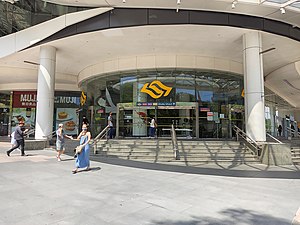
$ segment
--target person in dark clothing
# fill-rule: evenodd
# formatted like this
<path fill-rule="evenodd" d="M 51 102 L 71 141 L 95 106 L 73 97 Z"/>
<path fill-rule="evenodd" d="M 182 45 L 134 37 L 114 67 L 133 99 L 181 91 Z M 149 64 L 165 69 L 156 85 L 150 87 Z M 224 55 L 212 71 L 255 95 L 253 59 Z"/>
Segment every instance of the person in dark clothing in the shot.
<path fill-rule="evenodd" d="M 25 129 L 24 125 L 24 121 L 19 121 L 19 125 L 16 129 L 14 133 L 14 137 L 17 143 L 16 145 L 6 152 L 8 157 L 9 155 L 10 157 L 10 153 L 16 149 L 20 147 L 21 152 L 21 156 L 26 156 L 24 150 L 25 144 L 24 139 L 24 135 L 28 130 L 29 129 Z"/>
<path fill-rule="evenodd" d="M 291 134 L 293 138 L 295 135 L 294 136 L 295 128 L 293 124 L 291 124 Z"/>
<path fill-rule="evenodd" d="M 279 136 L 281 136 L 282 130 L 282 126 L 280 124 L 278 127 L 278 132 Z"/>

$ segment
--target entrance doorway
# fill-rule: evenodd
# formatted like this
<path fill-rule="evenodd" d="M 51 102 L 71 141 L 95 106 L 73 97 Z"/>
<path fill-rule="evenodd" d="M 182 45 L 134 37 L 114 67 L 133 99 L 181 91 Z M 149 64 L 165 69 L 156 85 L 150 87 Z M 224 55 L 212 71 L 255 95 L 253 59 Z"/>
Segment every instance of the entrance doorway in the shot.
<path fill-rule="evenodd" d="M 170 132 L 172 124 L 174 125 L 178 137 L 190 139 L 195 138 L 208 139 L 212 138 L 217 139 L 228 139 L 234 137 L 233 126 L 236 125 L 242 129 L 244 124 L 243 111 L 243 106 L 231 105 L 222 105 L 217 109 L 212 112 L 211 108 L 207 108 L 200 106 L 195 102 L 178 102 L 168 105 L 151 105 L 133 106 L 133 103 L 119 103 L 117 113 L 116 130 L 117 136 L 126 138 L 133 137 L 149 137 L 149 128 L 151 117 L 154 117 L 157 123 L 156 136 L 159 137 L 170 137 Z"/>
<path fill-rule="evenodd" d="M 171 129 L 172 124 L 174 125 L 178 137 L 193 138 L 197 137 L 199 129 L 197 118 L 197 103 L 186 103 L 183 102 L 179 103 L 173 103 L 169 105 L 160 105 L 158 104 L 154 106 L 153 105 L 145 106 L 133 106 L 128 103 L 122 103 L 118 104 L 117 127 L 117 133 L 119 137 L 145 137 L 149 136 L 149 129 L 151 118 L 155 118 L 157 125 L 156 136 L 161 137 L 169 137 Z"/>

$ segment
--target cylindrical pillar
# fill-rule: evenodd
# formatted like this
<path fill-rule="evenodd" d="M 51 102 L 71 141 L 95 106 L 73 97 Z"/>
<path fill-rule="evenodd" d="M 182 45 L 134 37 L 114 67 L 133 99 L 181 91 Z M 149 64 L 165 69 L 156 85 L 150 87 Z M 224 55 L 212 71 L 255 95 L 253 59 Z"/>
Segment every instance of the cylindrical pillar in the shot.
<path fill-rule="evenodd" d="M 147 136 L 147 122 L 145 117 L 147 116 L 147 108 L 142 106 L 142 107 L 135 108 L 134 106 L 133 111 L 133 136 Z M 141 92 L 142 85 L 144 85 L 145 84 L 135 83 L 133 85 L 133 103 L 135 106 L 137 102 L 146 102 L 147 100 L 147 94 Z"/>
<path fill-rule="evenodd" d="M 38 73 L 37 99 L 36 116 L 36 124 L 35 139 L 46 139 L 52 133 L 53 125 L 54 100 L 55 80 L 56 58 L 56 48 L 49 46 L 42 46 L 40 49 L 40 63 Z"/>
<path fill-rule="evenodd" d="M 244 67 L 244 88 L 245 108 L 246 128 L 246 132 L 249 137 L 256 141 L 261 142 L 267 141 L 266 140 L 265 115 L 264 94 L 263 65 L 261 52 L 262 50 L 261 33 L 255 31 L 243 34 L 243 45 Z"/>

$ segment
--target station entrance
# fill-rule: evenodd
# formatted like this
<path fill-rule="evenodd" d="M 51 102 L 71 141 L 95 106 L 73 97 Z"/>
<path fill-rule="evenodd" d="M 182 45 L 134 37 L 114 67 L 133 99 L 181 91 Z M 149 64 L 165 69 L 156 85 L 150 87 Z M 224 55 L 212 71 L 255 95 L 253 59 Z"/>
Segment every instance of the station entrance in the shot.
<path fill-rule="evenodd" d="M 143 137 L 149 137 L 149 129 L 151 118 L 155 118 L 157 124 L 156 135 L 158 137 L 170 137 L 171 126 L 174 125 L 175 130 L 178 137 L 189 139 L 198 138 L 208 138 L 227 139 L 233 137 L 232 128 L 233 125 L 243 126 L 243 113 L 237 111 L 235 106 L 227 106 L 220 109 L 221 111 L 212 112 L 207 108 L 199 107 L 198 103 L 192 102 L 178 102 L 174 103 L 151 105 L 133 105 L 133 103 L 119 103 L 117 107 L 116 124 L 116 133 L 118 138 Z"/>

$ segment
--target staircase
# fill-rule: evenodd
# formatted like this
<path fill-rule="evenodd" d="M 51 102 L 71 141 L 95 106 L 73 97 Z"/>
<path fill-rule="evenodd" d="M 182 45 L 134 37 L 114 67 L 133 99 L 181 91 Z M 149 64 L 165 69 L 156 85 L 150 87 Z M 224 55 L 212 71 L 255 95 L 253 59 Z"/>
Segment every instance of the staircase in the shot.
<path fill-rule="evenodd" d="M 174 154 L 171 140 L 166 140 L 160 139 L 156 140 L 150 139 L 143 139 L 114 140 L 102 140 L 98 142 L 95 156 L 125 159 L 156 163 L 163 163 L 193 166 L 212 163 L 217 164 L 241 164 L 248 163 L 246 164 L 260 163 L 258 159 L 248 150 L 238 142 L 232 141 L 210 141 L 178 140 L 178 147 L 180 155 L 180 160 L 174 160 Z"/>
<path fill-rule="evenodd" d="M 295 165 L 300 165 L 300 141 L 299 137 L 294 137 L 296 138 L 292 138 L 291 142 L 290 140 L 291 148 L 291 154 L 292 160 Z"/>
<path fill-rule="evenodd" d="M 291 150 L 292 156 L 292 160 L 294 164 L 299 165 L 300 165 L 300 147 L 293 147 Z"/>
<path fill-rule="evenodd" d="M 277 138 L 281 141 L 285 143 L 290 144 L 291 148 L 291 156 L 293 164 L 298 165 L 300 165 L 300 139 L 299 137 L 295 137 L 290 140 L 287 139 L 283 137 L 279 138 Z"/>

